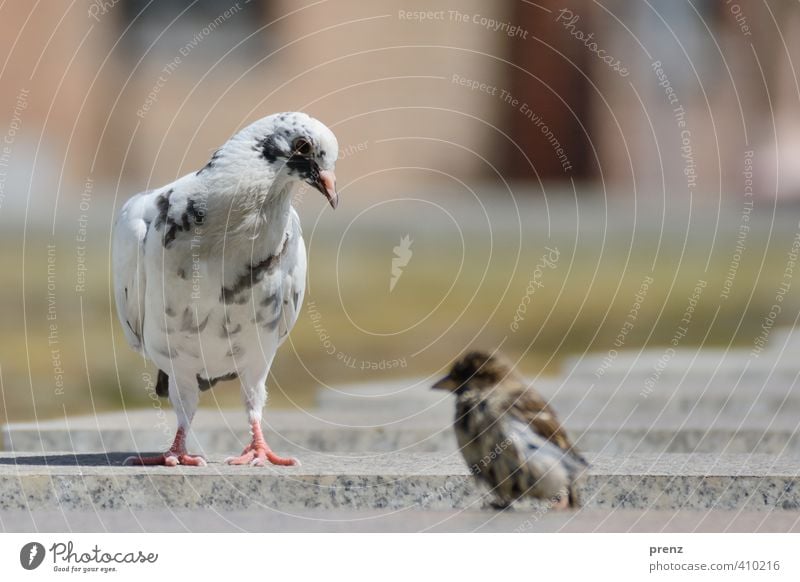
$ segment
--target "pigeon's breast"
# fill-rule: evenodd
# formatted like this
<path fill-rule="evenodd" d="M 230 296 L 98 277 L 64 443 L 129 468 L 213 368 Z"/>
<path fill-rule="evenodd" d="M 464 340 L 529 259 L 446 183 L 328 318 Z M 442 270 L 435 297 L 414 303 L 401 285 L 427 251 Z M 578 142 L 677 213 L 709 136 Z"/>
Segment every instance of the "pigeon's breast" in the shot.
<path fill-rule="evenodd" d="M 159 266 L 157 276 L 147 280 L 157 279 L 156 289 L 148 288 L 148 313 L 145 330 L 148 355 L 162 370 L 170 367 L 180 374 L 209 380 L 229 376 L 249 367 L 261 368 L 273 356 L 279 341 L 279 330 L 282 314 L 284 269 L 280 258 L 268 258 L 241 265 L 231 269 L 232 256 L 227 266 L 222 259 L 205 256 L 176 246 L 163 255 L 163 266 Z"/>

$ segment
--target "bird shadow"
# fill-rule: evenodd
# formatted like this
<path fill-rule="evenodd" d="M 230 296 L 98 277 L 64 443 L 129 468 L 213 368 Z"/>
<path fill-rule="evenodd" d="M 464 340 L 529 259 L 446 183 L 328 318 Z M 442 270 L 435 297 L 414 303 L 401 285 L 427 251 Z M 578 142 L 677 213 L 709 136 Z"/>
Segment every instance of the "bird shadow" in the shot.
<path fill-rule="evenodd" d="M 107 453 L 56 454 L 29 455 L 27 456 L 12 456 L 0 458 L 0 465 L 37 466 L 123 466 L 124 460 L 131 456 L 135 456 L 140 453 L 115 452 Z M 151 453 L 141 453 L 144 456 Z"/>

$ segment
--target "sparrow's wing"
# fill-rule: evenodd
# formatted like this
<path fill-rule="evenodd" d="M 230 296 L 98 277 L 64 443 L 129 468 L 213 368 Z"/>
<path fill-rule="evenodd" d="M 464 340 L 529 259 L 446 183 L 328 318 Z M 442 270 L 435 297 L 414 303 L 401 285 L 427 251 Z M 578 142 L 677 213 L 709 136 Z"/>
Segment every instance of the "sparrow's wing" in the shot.
<path fill-rule="evenodd" d="M 511 416 L 532 428 L 535 432 L 574 457 L 578 462 L 587 463 L 574 447 L 560 423 L 553 409 L 549 407 L 546 401 L 534 390 L 523 384 L 519 384 L 503 392 L 503 398 L 502 409 L 507 411 Z"/>
<path fill-rule="evenodd" d="M 307 262 L 305 245 L 302 236 L 299 218 L 296 212 L 292 207 L 290 219 L 290 237 L 285 258 L 287 262 L 283 283 L 283 294 L 282 313 L 279 325 L 279 337 L 281 342 L 286 338 L 297 320 L 302 304 L 305 291 Z"/>
<path fill-rule="evenodd" d="M 152 197 L 148 191 L 136 195 L 127 201 L 120 211 L 114 226 L 112 238 L 112 262 L 114 289 L 117 312 L 128 343 L 139 352 L 143 352 L 143 331 L 146 284 L 144 257 L 144 242 L 149 225 L 156 213 L 156 209 Z"/>
<path fill-rule="evenodd" d="M 556 443 L 554 439 L 549 438 L 537 430 L 532 430 L 530 424 L 525 422 L 514 416 L 510 416 L 502 420 L 504 432 L 510 437 L 516 446 L 515 449 L 521 457 L 541 470 L 552 466 L 555 462 L 566 469 L 572 480 L 589 465 L 574 449 L 566 449 Z"/>

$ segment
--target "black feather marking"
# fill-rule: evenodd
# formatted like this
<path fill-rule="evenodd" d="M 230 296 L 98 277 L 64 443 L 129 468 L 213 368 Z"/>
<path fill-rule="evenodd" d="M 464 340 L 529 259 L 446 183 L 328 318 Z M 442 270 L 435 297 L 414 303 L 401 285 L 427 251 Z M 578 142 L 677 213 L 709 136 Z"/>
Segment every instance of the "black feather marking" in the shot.
<path fill-rule="evenodd" d="M 240 356 L 244 354 L 244 349 L 238 344 L 233 344 L 226 354 L 227 357 L 231 357 Z"/>
<path fill-rule="evenodd" d="M 156 394 L 160 397 L 169 397 L 169 377 L 163 370 L 158 370 L 157 381 L 155 387 Z"/>
<path fill-rule="evenodd" d="M 201 225 L 205 215 L 205 210 L 198 207 L 193 199 L 188 199 L 186 208 L 177 221 L 169 215 L 171 207 L 170 202 L 170 198 L 174 189 L 170 189 L 164 194 L 158 197 L 156 202 L 158 210 L 158 214 L 154 225 L 156 229 L 166 225 L 162 240 L 164 247 L 168 247 L 176 239 L 178 232 L 190 231 L 193 222 Z"/>
<path fill-rule="evenodd" d="M 220 156 L 220 151 L 219 149 L 214 152 L 209 161 L 206 165 L 196 172 L 196 175 L 200 175 L 204 171 L 213 167 L 216 162 Z"/>
<path fill-rule="evenodd" d="M 205 391 L 211 388 L 216 384 L 221 381 L 226 381 L 233 380 L 239 377 L 236 372 L 232 372 L 215 378 L 208 379 L 202 378 L 198 373 L 196 376 L 198 387 L 201 391 Z"/>
<path fill-rule="evenodd" d="M 204 222 L 206 212 L 205 203 L 199 204 L 192 198 L 188 198 L 186 212 L 194 223 L 200 225 Z"/>
<path fill-rule="evenodd" d="M 266 307 L 270 306 L 272 304 L 277 304 L 279 294 L 276 293 L 268 296 L 263 299 L 260 303 L 261 306 Z"/>
<path fill-rule="evenodd" d="M 281 318 L 281 314 L 279 314 L 272 320 L 267 322 L 262 325 L 262 328 L 270 331 L 274 331 L 277 327 L 279 323 Z"/>
<path fill-rule="evenodd" d="M 242 304 L 246 303 L 247 297 L 237 297 L 241 293 L 249 289 L 261 280 L 264 275 L 273 272 L 288 247 L 289 236 L 287 235 L 284 241 L 283 247 L 278 255 L 271 255 L 254 265 L 250 264 L 246 269 L 246 272 L 239 276 L 231 287 L 221 287 L 220 301 L 229 304 L 233 303 Z"/>
<path fill-rule="evenodd" d="M 223 323 L 221 327 L 221 336 L 223 339 L 227 338 L 232 335 L 240 333 L 242 329 L 242 325 L 238 322 L 235 327 L 229 328 L 227 324 Z"/>
<path fill-rule="evenodd" d="M 168 248 L 171 243 L 175 240 L 177 232 L 177 225 L 171 220 L 173 219 L 168 219 L 169 223 L 170 223 L 168 229 L 165 231 L 163 239 L 163 246 Z"/>
<path fill-rule="evenodd" d="M 137 332 L 135 330 L 131 324 L 129 320 L 126 320 L 126 323 L 131 332 L 132 332 L 139 342 L 141 342 L 141 338 Z"/>
<path fill-rule="evenodd" d="M 271 134 L 257 141 L 256 145 L 254 149 L 260 152 L 261 156 L 269 163 L 274 163 L 279 158 L 287 155 L 287 152 L 278 144 L 275 135 Z"/>
<path fill-rule="evenodd" d="M 157 229 L 164 225 L 167 221 L 170 205 L 170 197 L 173 192 L 172 188 L 165 193 L 159 196 L 156 201 L 156 205 L 158 210 L 158 214 L 155 221 L 154 227 Z"/>
<path fill-rule="evenodd" d="M 156 348 L 155 350 L 157 354 L 158 354 L 166 358 L 171 359 L 175 358 L 177 355 L 177 350 L 170 350 L 162 348 Z"/>
<path fill-rule="evenodd" d="M 182 332 L 202 332 L 205 328 L 208 322 L 211 313 L 208 313 L 203 321 L 195 325 L 195 320 L 194 315 L 191 309 L 186 307 L 182 315 L 182 320 L 180 330 Z"/>
<path fill-rule="evenodd" d="M 290 172 L 298 174 L 304 179 L 310 182 L 316 182 L 319 178 L 319 169 L 316 163 L 311 159 L 298 154 L 294 154 L 286 161 L 286 165 Z"/>

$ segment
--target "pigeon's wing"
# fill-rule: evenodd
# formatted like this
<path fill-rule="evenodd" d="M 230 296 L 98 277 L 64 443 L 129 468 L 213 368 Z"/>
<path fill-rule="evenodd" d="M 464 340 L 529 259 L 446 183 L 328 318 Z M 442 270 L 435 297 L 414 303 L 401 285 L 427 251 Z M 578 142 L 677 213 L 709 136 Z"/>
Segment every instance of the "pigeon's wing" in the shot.
<path fill-rule="evenodd" d="M 129 344 L 138 351 L 143 352 L 143 331 L 146 283 L 144 257 L 144 243 L 149 225 L 156 213 L 154 200 L 148 191 L 136 195 L 127 201 L 121 209 L 115 222 L 112 238 L 112 266 L 115 298 L 118 316 Z"/>
<path fill-rule="evenodd" d="M 292 208 L 290 219 L 290 234 L 286 256 L 287 266 L 284 271 L 282 313 L 279 326 L 279 337 L 281 342 L 286 338 L 297 320 L 302 304 L 305 290 L 307 262 L 305 245 L 303 239 L 298 215 Z"/>

